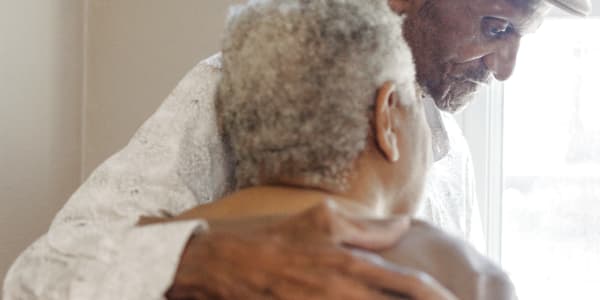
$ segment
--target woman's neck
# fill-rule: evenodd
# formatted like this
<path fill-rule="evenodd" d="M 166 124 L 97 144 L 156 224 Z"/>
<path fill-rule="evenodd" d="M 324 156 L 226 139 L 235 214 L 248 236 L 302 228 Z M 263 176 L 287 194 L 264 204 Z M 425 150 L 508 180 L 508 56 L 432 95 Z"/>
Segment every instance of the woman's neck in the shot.
<path fill-rule="evenodd" d="M 241 190 L 215 202 L 209 204 L 198 206 L 182 214 L 178 219 L 185 219 L 200 218 L 208 220 L 219 220 L 274 216 L 282 216 L 296 214 L 306 210 L 326 200 L 333 200 L 340 204 L 340 207 L 352 213 L 370 217 L 378 217 L 376 210 L 353 199 L 349 199 L 323 190 L 283 185 L 264 185 Z"/>

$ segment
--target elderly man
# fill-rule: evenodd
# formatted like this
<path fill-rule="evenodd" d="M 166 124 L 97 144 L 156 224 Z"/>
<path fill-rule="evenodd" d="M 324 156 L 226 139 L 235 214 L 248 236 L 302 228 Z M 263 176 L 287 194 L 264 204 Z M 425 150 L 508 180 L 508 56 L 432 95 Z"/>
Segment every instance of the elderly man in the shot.
<path fill-rule="evenodd" d="M 330 206 L 343 208 L 350 217 L 370 216 L 381 221 L 382 217 L 408 215 L 415 211 L 430 161 L 430 138 L 420 94 L 416 89 L 412 56 L 401 32 L 401 19 L 390 11 L 385 0 L 287 0 L 283 1 L 264 1 L 257 5 L 245 7 L 232 16 L 225 37 L 223 52 L 223 74 L 217 93 L 217 115 L 236 167 L 236 191 L 212 203 L 198 206 L 168 221 L 200 218 L 212 222 L 223 220 L 262 220 L 273 228 L 298 227 L 298 221 L 279 223 L 277 219 L 310 209 L 308 215 L 327 215 Z M 390 260 L 381 262 L 409 267 L 379 293 L 349 288 L 332 291 L 332 296 L 348 299 L 380 299 L 383 294 L 407 294 L 412 300 L 430 297 L 401 287 L 412 278 L 401 278 L 412 272 L 426 272 L 434 288 L 436 279 L 461 300 L 492 299 L 515 300 L 514 289 L 504 273 L 463 242 L 421 222 L 414 221 L 398 241 L 389 240 L 391 248 L 379 253 Z M 236 256 L 224 255 L 219 258 L 240 266 L 236 275 L 249 278 L 233 283 L 226 292 L 219 286 L 210 285 L 228 269 L 210 274 L 210 269 L 202 265 L 195 271 L 204 273 L 202 289 L 175 285 L 168 295 L 180 297 L 205 295 L 220 298 L 259 298 L 264 295 L 287 295 L 291 274 L 281 274 L 277 284 L 261 281 L 254 272 L 244 268 L 243 260 L 268 260 L 261 252 L 248 254 L 242 249 L 234 249 Z M 344 247 L 369 255 L 375 243 L 348 239 L 346 235 Z M 296 289 L 294 297 L 311 299 L 309 289 Z M 333 286 L 336 273 L 330 273 L 317 279 Z M 334 238 L 345 238 L 333 222 L 329 227 Z M 293 275 L 300 285 L 310 281 L 303 272 Z M 431 297 L 453 298 L 442 289 L 436 289 Z M 382 242 L 381 233 L 375 231 L 364 236 Z M 258 51 L 261 57 L 250 61 L 247 56 L 255 57 Z M 219 238 L 232 238 L 223 232 Z M 402 217 L 392 221 L 401 225 Z M 315 232 L 305 228 L 302 232 Z"/>
<path fill-rule="evenodd" d="M 216 84 L 220 75 L 220 58 L 216 57 L 201 63 L 186 76 L 153 117 L 146 122 L 127 147 L 99 167 L 73 196 L 55 219 L 48 233 L 37 241 L 21 255 L 10 270 L 5 283 L 4 299 L 149 299 L 160 298 L 169 288 L 180 286 L 180 274 L 202 263 L 189 253 L 205 253 L 202 257 L 215 271 L 236 266 L 223 266 L 212 260 L 216 253 L 231 253 L 231 247 L 242 247 L 247 254 L 258 250 L 260 240 L 269 241 L 269 235 L 257 235 L 255 244 L 213 239 L 211 234 L 191 234 L 208 224 L 197 221 L 141 227 L 134 226 L 141 215 L 176 215 L 189 208 L 218 198 L 228 191 L 228 160 L 217 131 L 213 101 Z M 413 51 L 419 83 L 441 109 L 452 111 L 460 108 L 479 84 L 493 76 L 500 80 L 508 78 L 514 66 L 520 37 L 538 25 L 547 7 L 546 2 L 535 0 L 389 0 L 390 7 L 399 14 L 405 14 L 404 34 Z M 434 166 L 427 186 L 424 213 L 435 223 L 446 229 L 461 232 L 468 238 L 474 200 L 468 197 L 469 161 L 464 142 L 446 114 L 430 108 L 430 122 L 434 136 L 434 152 L 440 160 Z M 344 280 L 337 281 L 337 289 L 351 289 L 361 281 L 367 289 L 379 290 L 383 287 L 375 282 L 389 280 L 391 275 L 385 269 L 360 264 L 352 274 L 345 274 Z M 289 271 L 293 267 L 281 252 L 285 245 L 267 243 L 272 249 L 272 264 L 281 266 L 264 273 L 261 278 L 275 282 L 279 272 Z M 590 8 L 585 0 L 547 0 L 576 14 L 586 14 Z M 342 268 L 338 262 L 347 260 L 316 260 L 317 268 L 301 270 L 317 275 L 322 269 L 333 270 Z M 313 284 L 312 299 L 325 299 L 318 292 L 326 290 L 317 279 Z M 453 210 L 464 211 L 464 216 L 447 215 L 440 204 L 447 202 Z M 202 275 L 187 271 L 186 284 L 191 285 L 202 280 Z M 264 261 L 246 261 L 255 271 L 264 270 Z M 221 224 L 232 232 L 244 231 L 243 225 L 234 224 Z M 330 256 L 335 253 L 348 259 L 343 252 L 323 246 L 322 250 Z M 306 244 L 305 254 L 311 257 L 319 253 Z M 303 254 L 303 245 L 294 244 L 297 252 Z M 214 286 L 234 280 L 225 277 Z"/>

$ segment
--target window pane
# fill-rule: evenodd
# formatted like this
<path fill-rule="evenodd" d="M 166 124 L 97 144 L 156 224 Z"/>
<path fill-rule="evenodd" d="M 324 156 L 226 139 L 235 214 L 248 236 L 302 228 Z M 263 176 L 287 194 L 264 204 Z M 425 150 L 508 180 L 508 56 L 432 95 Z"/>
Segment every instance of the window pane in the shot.
<path fill-rule="evenodd" d="M 600 299 L 598 285 L 600 278 L 600 19 L 552 19 L 546 21 L 537 33 L 524 39 L 513 78 L 505 86 L 504 127 L 502 261 L 516 285 L 520 298 L 525 300 L 546 299 Z"/>

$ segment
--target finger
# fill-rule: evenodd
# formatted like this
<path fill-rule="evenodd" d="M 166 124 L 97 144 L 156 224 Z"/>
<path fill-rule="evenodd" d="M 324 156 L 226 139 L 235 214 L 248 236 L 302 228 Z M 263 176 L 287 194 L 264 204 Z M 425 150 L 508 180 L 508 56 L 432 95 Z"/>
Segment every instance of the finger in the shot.
<path fill-rule="evenodd" d="M 333 294 L 327 299 L 354 300 L 361 300 L 365 299 L 374 300 L 388 300 L 394 298 L 396 295 L 384 293 L 384 290 L 378 288 L 378 287 L 370 285 L 366 282 L 351 277 L 345 276 L 343 274 L 337 273 L 332 276 L 328 283 L 329 291 Z"/>
<path fill-rule="evenodd" d="M 217 298 L 213 294 L 212 296 L 208 294 L 204 291 L 196 288 L 193 289 L 188 289 L 184 290 L 180 289 L 170 289 L 165 295 L 166 299 L 171 300 L 187 300 L 191 299 L 196 300 L 209 300 Z"/>
<path fill-rule="evenodd" d="M 411 269 L 398 267 L 392 264 L 388 263 L 379 256 L 364 252 L 360 252 L 354 251 L 354 255 L 359 255 L 362 259 L 357 259 L 347 264 L 346 271 L 357 278 L 375 287 L 384 291 L 390 295 L 405 295 L 416 300 L 457 300 L 455 296 L 429 275 Z"/>
<path fill-rule="evenodd" d="M 255 249 L 251 257 L 246 253 L 245 248 L 224 246 L 221 253 L 221 261 L 226 261 L 236 266 L 234 273 L 226 274 L 227 278 L 233 276 L 236 282 L 244 283 L 249 290 L 243 290 L 246 295 L 245 299 L 259 299 L 257 298 L 247 298 L 252 292 L 263 291 L 269 296 L 269 292 L 277 299 L 329 299 L 360 300 L 364 299 L 383 300 L 389 299 L 379 290 L 357 280 L 345 272 L 343 267 L 349 259 L 356 259 L 348 251 L 334 246 L 304 245 L 300 248 L 298 244 L 293 245 L 277 240 L 262 244 L 251 240 L 239 239 L 239 241 L 245 241 L 245 246 Z M 216 283 L 215 286 L 226 286 L 230 284 Z M 221 272 L 230 272 L 222 266 Z M 314 257 L 325 257 L 316 259 Z M 211 276 L 220 276 L 216 274 Z"/>
<path fill-rule="evenodd" d="M 204 259 L 197 269 L 191 270 L 189 278 L 184 277 L 179 280 L 184 292 L 187 287 L 192 287 L 195 293 L 206 295 L 208 299 L 224 299 L 222 300 L 238 299 L 275 300 L 264 287 L 267 281 L 259 277 L 257 272 L 241 263 L 252 260 L 244 250 L 246 246 L 257 246 L 248 243 L 242 238 L 236 238 L 227 234 L 215 234 L 211 240 L 204 240 L 206 247 L 202 248 L 202 252 L 197 252 L 198 257 L 209 257 L 212 259 Z M 258 288 L 253 284 L 257 280 L 262 283 Z"/>
<path fill-rule="evenodd" d="M 380 257 L 372 254 L 366 255 L 363 251 L 360 257 L 330 244 L 319 244 L 309 243 L 305 244 L 291 243 L 278 239 L 256 240 L 250 237 L 236 237 L 225 234 L 213 235 L 213 242 L 220 242 L 219 250 L 213 253 L 216 259 L 215 263 L 220 260 L 226 260 L 230 266 L 235 266 L 228 274 L 235 274 L 239 276 L 237 280 L 222 282 L 201 281 L 208 284 L 207 288 L 234 286 L 235 282 L 251 282 L 256 286 L 251 286 L 250 290 L 267 291 L 274 285 L 271 278 L 284 277 L 295 281 L 308 290 L 318 291 L 329 284 L 320 274 L 319 270 L 337 273 L 341 276 L 355 280 L 352 284 L 343 285 L 339 284 L 340 290 L 353 291 L 351 295 L 365 295 L 364 289 L 371 291 L 385 291 L 388 296 L 409 295 L 412 299 L 427 300 L 446 300 L 455 299 L 451 294 L 429 277 L 417 272 L 400 269 L 395 269 Z M 260 266 L 259 273 L 264 272 L 273 276 L 254 277 L 250 271 L 254 270 L 256 266 Z M 232 295 L 225 293 L 222 289 L 215 292 L 221 295 Z M 247 252 L 248 247 L 255 250 L 251 253 Z M 222 264 L 220 272 L 225 272 Z M 374 296 L 365 299 L 378 299 Z M 211 277 L 220 275 L 212 274 Z"/>
<path fill-rule="evenodd" d="M 250 277 L 254 277 L 252 272 L 243 270 L 226 268 L 222 266 L 222 269 L 214 269 L 215 273 L 205 276 L 210 279 L 197 283 L 199 287 L 199 291 L 209 296 L 209 299 L 235 300 L 242 299 L 269 300 L 276 300 L 269 289 L 262 285 L 258 286 L 254 285 Z"/>
<path fill-rule="evenodd" d="M 397 216 L 386 219 L 362 219 L 354 217 L 347 217 L 341 216 L 334 219 L 333 234 L 345 245 L 372 251 L 379 251 L 387 249 L 397 244 L 400 239 L 410 228 L 410 217 L 406 216 Z"/>
<path fill-rule="evenodd" d="M 196 287 L 193 289 L 178 291 L 173 291 L 171 290 L 164 295 L 169 300 L 217 300 L 215 299 L 226 300 L 250 299 L 257 300 L 275 300 L 275 298 L 271 296 L 261 294 L 253 291 L 247 290 L 243 290 L 236 287 L 235 289 L 225 294 L 221 293 L 216 293 L 206 288 Z"/>
<path fill-rule="evenodd" d="M 337 270 L 320 270 L 320 272 L 315 272 L 315 270 L 305 270 L 291 269 L 279 274 L 280 280 L 272 286 L 272 290 L 277 299 L 294 300 L 314 299 L 341 300 L 362 300 L 366 299 L 373 300 L 383 300 L 400 299 L 395 296 L 387 295 L 380 290 L 369 286 Z"/>
<path fill-rule="evenodd" d="M 291 268 L 285 273 L 287 277 L 292 278 L 314 289 L 327 282 L 323 276 L 314 277 L 315 271 L 319 269 L 335 272 L 340 275 L 355 280 L 353 284 L 346 285 L 340 289 L 356 292 L 359 296 L 362 294 L 355 289 L 366 286 L 369 291 L 383 291 L 384 295 L 398 297 L 407 296 L 415 300 L 455 300 L 455 297 L 435 280 L 424 273 L 397 267 L 387 262 L 379 256 L 363 251 L 352 253 L 331 247 L 332 248 L 305 248 L 300 250 L 290 249 L 287 254 Z M 310 254 L 313 250 L 315 251 L 311 257 L 310 264 L 303 269 L 292 263 L 299 261 L 306 263 L 306 254 Z M 294 259 L 295 255 L 302 259 Z M 379 299 L 377 298 L 362 298 L 366 299 Z"/>

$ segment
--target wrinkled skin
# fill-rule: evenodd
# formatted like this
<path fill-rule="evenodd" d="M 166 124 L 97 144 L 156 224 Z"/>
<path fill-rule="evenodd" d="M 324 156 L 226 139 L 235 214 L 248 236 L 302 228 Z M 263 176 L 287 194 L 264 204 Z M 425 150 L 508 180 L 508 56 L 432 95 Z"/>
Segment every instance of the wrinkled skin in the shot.
<path fill-rule="evenodd" d="M 480 86 L 485 85 L 493 78 L 502 81 L 510 78 L 515 65 L 521 37 L 537 29 L 549 7 L 546 3 L 535 0 L 416 0 L 414 5 L 407 9 L 404 25 L 404 35 L 412 49 L 417 71 L 417 80 L 434 99 L 439 108 L 446 111 L 454 112 L 466 106 Z M 405 0 L 390 0 L 391 4 Z"/>
<path fill-rule="evenodd" d="M 335 206 L 324 204 L 292 218 L 268 218 L 239 221 L 226 221 L 213 223 L 214 230 L 210 233 L 196 236 L 191 239 L 184 253 L 173 284 L 166 295 L 168 299 L 338 299 L 424 299 L 451 300 L 456 298 L 430 277 L 413 271 L 405 270 L 387 264 L 376 256 L 363 252 L 358 256 L 348 249 L 385 249 L 393 245 L 408 228 L 408 219 L 398 218 L 385 221 L 373 221 L 356 219 L 339 212 Z"/>

